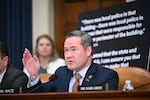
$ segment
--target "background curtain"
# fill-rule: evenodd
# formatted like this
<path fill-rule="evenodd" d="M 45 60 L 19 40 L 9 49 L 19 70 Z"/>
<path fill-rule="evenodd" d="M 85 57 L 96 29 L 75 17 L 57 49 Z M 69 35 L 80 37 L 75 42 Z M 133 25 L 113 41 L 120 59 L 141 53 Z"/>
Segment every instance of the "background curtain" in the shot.
<path fill-rule="evenodd" d="M 0 41 L 5 42 L 3 43 L 7 44 L 9 51 L 9 64 L 20 69 L 22 69 L 22 60 L 21 62 L 23 52 L 25 47 L 29 48 L 30 51 L 32 51 L 32 0 L 0 0 L 0 36 Z"/>

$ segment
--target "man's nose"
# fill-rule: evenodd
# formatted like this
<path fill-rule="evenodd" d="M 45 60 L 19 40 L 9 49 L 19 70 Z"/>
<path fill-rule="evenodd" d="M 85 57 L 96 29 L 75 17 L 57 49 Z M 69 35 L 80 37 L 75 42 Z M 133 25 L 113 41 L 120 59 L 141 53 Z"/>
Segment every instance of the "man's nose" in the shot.
<path fill-rule="evenodd" d="M 66 58 L 71 57 L 72 57 L 72 52 L 71 51 L 67 51 L 69 52 L 65 53 L 65 57 L 68 57 Z"/>

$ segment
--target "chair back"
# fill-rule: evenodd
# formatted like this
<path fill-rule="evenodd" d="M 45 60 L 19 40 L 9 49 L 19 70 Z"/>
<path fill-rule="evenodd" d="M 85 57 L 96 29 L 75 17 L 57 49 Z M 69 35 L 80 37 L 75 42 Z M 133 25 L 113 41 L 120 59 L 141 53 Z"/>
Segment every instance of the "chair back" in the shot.
<path fill-rule="evenodd" d="M 52 76 L 52 74 L 46 73 L 41 73 L 39 74 L 41 82 L 44 83 L 48 82 L 50 77 Z"/>
<path fill-rule="evenodd" d="M 122 90 L 125 83 L 125 80 L 131 80 L 132 85 L 134 86 L 135 90 L 150 90 L 150 71 L 147 71 L 146 69 L 138 67 L 129 66 L 129 67 L 116 68 L 112 69 L 114 70 L 118 73 L 119 79 L 119 83 L 118 90 Z"/>

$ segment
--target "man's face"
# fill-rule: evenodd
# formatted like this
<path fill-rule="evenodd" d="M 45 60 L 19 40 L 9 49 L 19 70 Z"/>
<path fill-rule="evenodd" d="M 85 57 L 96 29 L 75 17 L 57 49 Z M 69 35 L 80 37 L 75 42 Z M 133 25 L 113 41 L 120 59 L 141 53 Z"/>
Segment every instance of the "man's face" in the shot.
<path fill-rule="evenodd" d="M 6 56 L 2 58 L 0 53 L 0 73 L 2 73 L 7 66 L 8 60 L 8 56 Z"/>
<path fill-rule="evenodd" d="M 67 65 L 69 69 L 74 70 L 72 71 L 77 71 L 77 72 L 84 68 L 85 67 L 89 64 L 89 57 L 91 53 L 91 49 L 87 48 L 88 49 L 84 49 L 84 48 L 81 44 L 81 38 L 76 36 L 72 37 L 70 37 L 65 40 L 64 45 L 64 55 L 66 62 Z"/>

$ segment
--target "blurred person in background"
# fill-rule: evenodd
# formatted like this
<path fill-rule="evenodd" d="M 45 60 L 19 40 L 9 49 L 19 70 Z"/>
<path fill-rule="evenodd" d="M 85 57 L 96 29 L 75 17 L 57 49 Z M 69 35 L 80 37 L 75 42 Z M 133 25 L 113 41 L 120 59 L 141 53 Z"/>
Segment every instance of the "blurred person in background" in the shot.
<path fill-rule="evenodd" d="M 44 35 L 39 36 L 36 41 L 36 45 L 35 52 L 37 57 L 38 57 L 40 64 L 40 68 L 39 73 L 47 73 L 54 74 L 58 67 L 59 68 L 61 66 L 67 65 L 65 64 L 65 60 L 64 59 L 59 57 L 56 49 L 55 46 L 54 42 L 50 36 L 44 34 Z M 24 66 L 24 71 L 29 77 L 29 74 L 25 67 Z"/>

